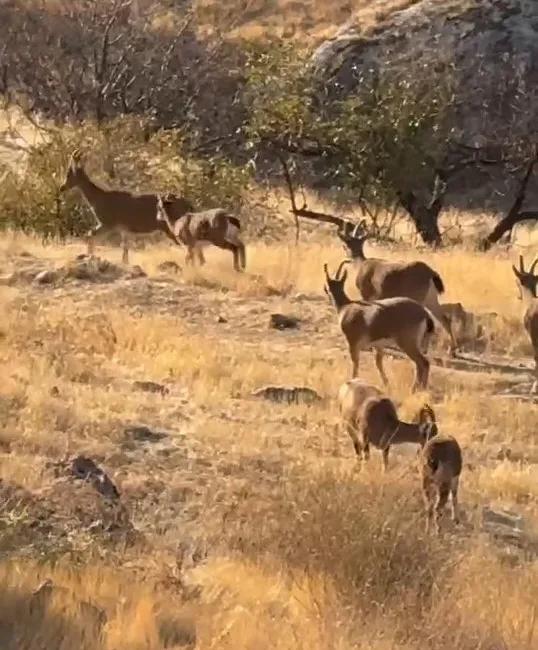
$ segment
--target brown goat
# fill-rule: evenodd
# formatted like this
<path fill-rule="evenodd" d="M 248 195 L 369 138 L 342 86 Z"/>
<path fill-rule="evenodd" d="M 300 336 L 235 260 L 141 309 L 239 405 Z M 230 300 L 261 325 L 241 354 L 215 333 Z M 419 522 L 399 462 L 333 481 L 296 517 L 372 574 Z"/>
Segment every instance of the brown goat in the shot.
<path fill-rule="evenodd" d="M 426 528 L 428 532 L 435 513 L 435 528 L 439 533 L 439 521 L 450 494 L 451 496 L 452 518 L 454 522 L 459 521 L 458 498 L 459 481 L 462 469 L 462 454 L 460 446 L 455 438 L 451 436 L 435 436 L 427 441 L 422 449 L 420 466 L 423 494 L 427 517 Z"/>
<path fill-rule="evenodd" d="M 350 257 L 344 262 L 355 265 L 355 284 L 364 300 L 376 300 L 401 296 L 410 298 L 425 306 L 439 322 L 449 335 L 451 343 L 450 350 L 454 355 L 458 346 L 452 330 L 451 321 L 444 313 L 439 302 L 439 297 L 445 290 L 443 281 L 439 274 L 423 261 L 405 262 L 394 262 L 377 258 L 366 258 L 364 254 L 364 244 L 368 237 L 361 229 L 363 221 L 352 230 L 352 225 L 345 220 L 337 233 Z"/>
<path fill-rule="evenodd" d="M 109 232 L 116 231 L 120 233 L 122 244 L 122 262 L 128 264 L 129 235 L 149 234 L 155 232 L 162 232 L 175 244 L 179 244 L 168 222 L 159 221 L 156 217 L 157 194 L 134 194 L 128 191 L 108 190 L 90 179 L 81 163 L 82 153 L 76 149 L 72 154 L 69 162 L 65 179 L 60 189 L 62 193 L 74 188 L 79 188 L 92 210 L 98 224 L 87 233 L 88 255 L 93 254 L 95 238 Z M 186 199 L 168 193 L 164 201 L 167 210 L 175 220 L 193 209 L 192 204 Z"/>
<path fill-rule="evenodd" d="M 188 212 L 173 222 L 168 210 L 159 196 L 157 203 L 157 220 L 167 223 L 177 239 L 187 246 L 186 265 L 194 262 L 195 251 L 202 266 L 206 262 L 201 248 L 204 243 L 209 243 L 219 248 L 232 251 L 233 255 L 233 266 L 236 271 L 243 271 L 246 266 L 246 256 L 245 247 L 239 236 L 241 224 L 238 218 L 219 208 L 198 212 Z"/>
<path fill-rule="evenodd" d="M 422 349 L 426 350 L 430 336 L 434 331 L 434 321 L 423 306 L 414 300 L 404 297 L 392 298 L 370 302 L 364 301 L 353 301 L 346 295 L 344 287 L 347 276 L 347 270 L 340 276 L 343 264 L 340 265 L 334 278 L 329 277 L 327 263 L 324 267 L 326 280 L 325 291 L 332 301 L 338 313 L 340 326 L 346 338 L 352 363 L 352 378 L 358 377 L 360 350 L 375 347 L 375 359 L 378 370 L 385 386 L 389 383 L 383 367 L 383 350 L 389 343 L 395 343 L 416 365 L 416 376 L 413 391 L 420 387 L 427 388 L 430 364 Z"/>
<path fill-rule="evenodd" d="M 538 256 L 525 272 L 523 256 L 520 254 L 520 270 L 512 265 L 513 271 L 517 279 L 520 292 L 520 297 L 523 301 L 524 305 L 523 324 L 530 338 L 533 350 L 535 364 L 535 368 L 534 372 L 535 380 L 531 387 L 531 393 L 538 393 L 538 300 L 537 296 L 538 276 L 534 274 L 534 270 L 538 262 Z"/>
<path fill-rule="evenodd" d="M 435 415 L 430 406 L 424 405 L 417 415 L 414 422 L 410 423 L 399 420 L 394 402 L 386 396 L 372 394 L 356 409 L 349 399 L 349 409 L 343 409 L 344 421 L 347 433 L 351 437 L 356 454 L 359 459 L 368 461 L 370 444 L 382 451 L 384 469 L 388 469 L 388 458 L 391 445 L 406 443 L 415 443 L 424 446 L 427 441 L 438 433 Z"/>

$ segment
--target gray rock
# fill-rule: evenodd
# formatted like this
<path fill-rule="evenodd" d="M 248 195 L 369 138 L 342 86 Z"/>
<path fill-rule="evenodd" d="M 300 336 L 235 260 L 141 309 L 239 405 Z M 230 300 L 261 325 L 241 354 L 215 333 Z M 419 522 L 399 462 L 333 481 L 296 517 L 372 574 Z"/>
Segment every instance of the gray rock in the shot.
<path fill-rule="evenodd" d="M 91 458 L 80 455 L 71 460 L 70 471 L 74 478 L 84 480 L 88 480 L 99 493 L 106 497 L 114 499 L 119 498 L 120 494 L 115 485 L 107 475 Z"/>
<path fill-rule="evenodd" d="M 519 0 L 421 0 L 402 10 L 389 12 L 372 26 L 361 26 L 359 17 L 344 24 L 333 37 L 321 43 L 311 57 L 312 69 L 329 94 L 352 93 L 357 89 L 363 77 L 382 71 L 416 75 L 419 69 L 428 64 L 431 73 L 451 77 L 455 94 L 449 106 L 453 140 L 476 147 L 493 146 L 509 141 L 515 144 L 537 130 L 538 94 L 534 91 L 538 86 L 538 2 Z M 487 175 L 480 171 L 462 174 L 452 182 L 446 199 L 455 201 L 461 191 L 482 207 L 505 207 L 513 201 L 513 191 L 502 197 L 491 191 L 492 187 L 515 182 L 508 163 L 501 174 Z M 497 110 L 484 109 L 493 106 L 504 108 Z"/>
<path fill-rule="evenodd" d="M 153 381 L 137 380 L 133 382 L 133 389 L 152 393 L 159 393 L 164 396 L 170 394 L 170 389 L 163 384 Z"/>
<path fill-rule="evenodd" d="M 136 279 L 143 278 L 147 277 L 147 273 L 138 265 L 134 265 L 131 269 L 127 276 L 128 279 Z"/>
<path fill-rule="evenodd" d="M 44 270 L 36 274 L 34 278 L 34 283 L 43 285 L 47 284 L 51 284 L 55 282 L 58 277 L 58 272 L 51 270 Z"/>
<path fill-rule="evenodd" d="M 523 519 L 520 514 L 509 511 L 498 509 L 494 509 L 488 506 L 482 508 L 482 528 L 494 537 L 502 541 L 508 543 L 521 547 L 525 544 L 526 538 Z"/>
<path fill-rule="evenodd" d="M 167 273 L 178 273 L 181 271 L 181 267 L 174 261 L 166 261 L 159 264 L 157 268 L 160 272 Z"/>
<path fill-rule="evenodd" d="M 144 425 L 134 425 L 126 428 L 124 431 L 124 435 L 128 440 L 132 440 L 138 442 L 148 442 L 155 443 L 160 441 L 169 436 L 167 433 L 155 431 Z"/>
<path fill-rule="evenodd" d="M 297 329 L 300 327 L 301 321 L 298 317 L 283 314 L 279 313 L 274 313 L 270 315 L 269 327 L 280 330 L 289 329 Z"/>
<path fill-rule="evenodd" d="M 279 403 L 283 402 L 290 403 L 304 403 L 311 404 L 322 400 L 321 396 L 314 390 L 308 387 L 300 386 L 281 386 L 270 385 L 254 390 L 251 394 L 253 397 L 260 398 Z"/>

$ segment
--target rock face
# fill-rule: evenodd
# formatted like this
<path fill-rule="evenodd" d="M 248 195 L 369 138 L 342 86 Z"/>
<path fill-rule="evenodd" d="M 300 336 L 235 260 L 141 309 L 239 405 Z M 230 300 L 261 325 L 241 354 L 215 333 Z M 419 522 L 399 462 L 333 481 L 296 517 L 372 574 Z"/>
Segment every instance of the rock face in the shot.
<path fill-rule="evenodd" d="M 417 75 L 422 64 L 435 62 L 435 69 L 440 79 L 449 74 L 453 98 L 450 104 L 454 140 L 473 146 L 494 149 L 505 144 L 508 139 L 517 145 L 529 139 L 538 129 L 538 3 L 534 0 L 422 0 L 405 9 L 391 13 L 372 27 L 363 30 L 355 20 L 342 25 L 334 37 L 322 43 L 313 53 L 312 62 L 317 73 L 329 86 L 329 92 L 352 92 L 358 86 L 361 75 L 381 69 Z M 459 174 L 458 187 L 448 188 L 460 193 L 462 189 L 475 191 L 477 203 L 483 208 L 491 201 L 490 207 L 498 206 L 499 198 L 492 198 L 491 182 L 498 187 L 501 178 L 492 178 L 490 168 L 478 175 Z M 509 194 L 504 201 L 509 203 L 514 197 Z"/>

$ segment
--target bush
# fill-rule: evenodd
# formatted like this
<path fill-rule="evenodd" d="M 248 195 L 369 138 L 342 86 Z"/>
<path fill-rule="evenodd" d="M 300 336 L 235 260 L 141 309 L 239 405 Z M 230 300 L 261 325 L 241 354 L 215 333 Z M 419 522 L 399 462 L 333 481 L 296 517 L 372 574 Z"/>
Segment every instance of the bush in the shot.
<path fill-rule="evenodd" d="M 90 176 L 110 187 L 127 189 L 134 192 L 174 192 L 187 197 L 200 209 L 222 206 L 237 212 L 241 209 L 250 175 L 248 168 L 235 166 L 222 157 L 195 158 L 181 155 L 183 144 L 180 130 L 158 131 L 148 136 L 152 122 L 134 117 L 124 117 L 99 125 L 89 121 L 73 127 L 52 128 L 47 132 L 46 142 L 29 148 L 26 170 L 22 175 L 8 169 L 0 190 L 0 227 L 17 229 L 38 234 L 45 239 L 56 237 L 79 236 L 87 232 L 94 223 L 94 218 L 89 207 L 76 192 L 69 192 L 62 196 L 58 190 L 63 182 L 70 154 L 77 147 L 85 153 L 85 166 Z"/>

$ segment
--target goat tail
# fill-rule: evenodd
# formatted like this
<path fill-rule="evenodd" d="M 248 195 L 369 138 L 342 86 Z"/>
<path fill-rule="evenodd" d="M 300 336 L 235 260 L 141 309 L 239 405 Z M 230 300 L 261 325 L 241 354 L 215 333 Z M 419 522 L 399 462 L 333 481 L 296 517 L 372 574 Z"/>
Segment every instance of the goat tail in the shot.
<path fill-rule="evenodd" d="M 454 473 L 450 463 L 431 458 L 428 461 L 428 466 L 432 475 L 439 486 L 442 486 L 449 490 L 454 478 Z"/>
<path fill-rule="evenodd" d="M 432 270 L 432 274 L 431 279 L 435 287 L 439 294 L 443 294 L 445 290 L 444 284 L 441 277 L 437 272 L 433 271 Z"/>

